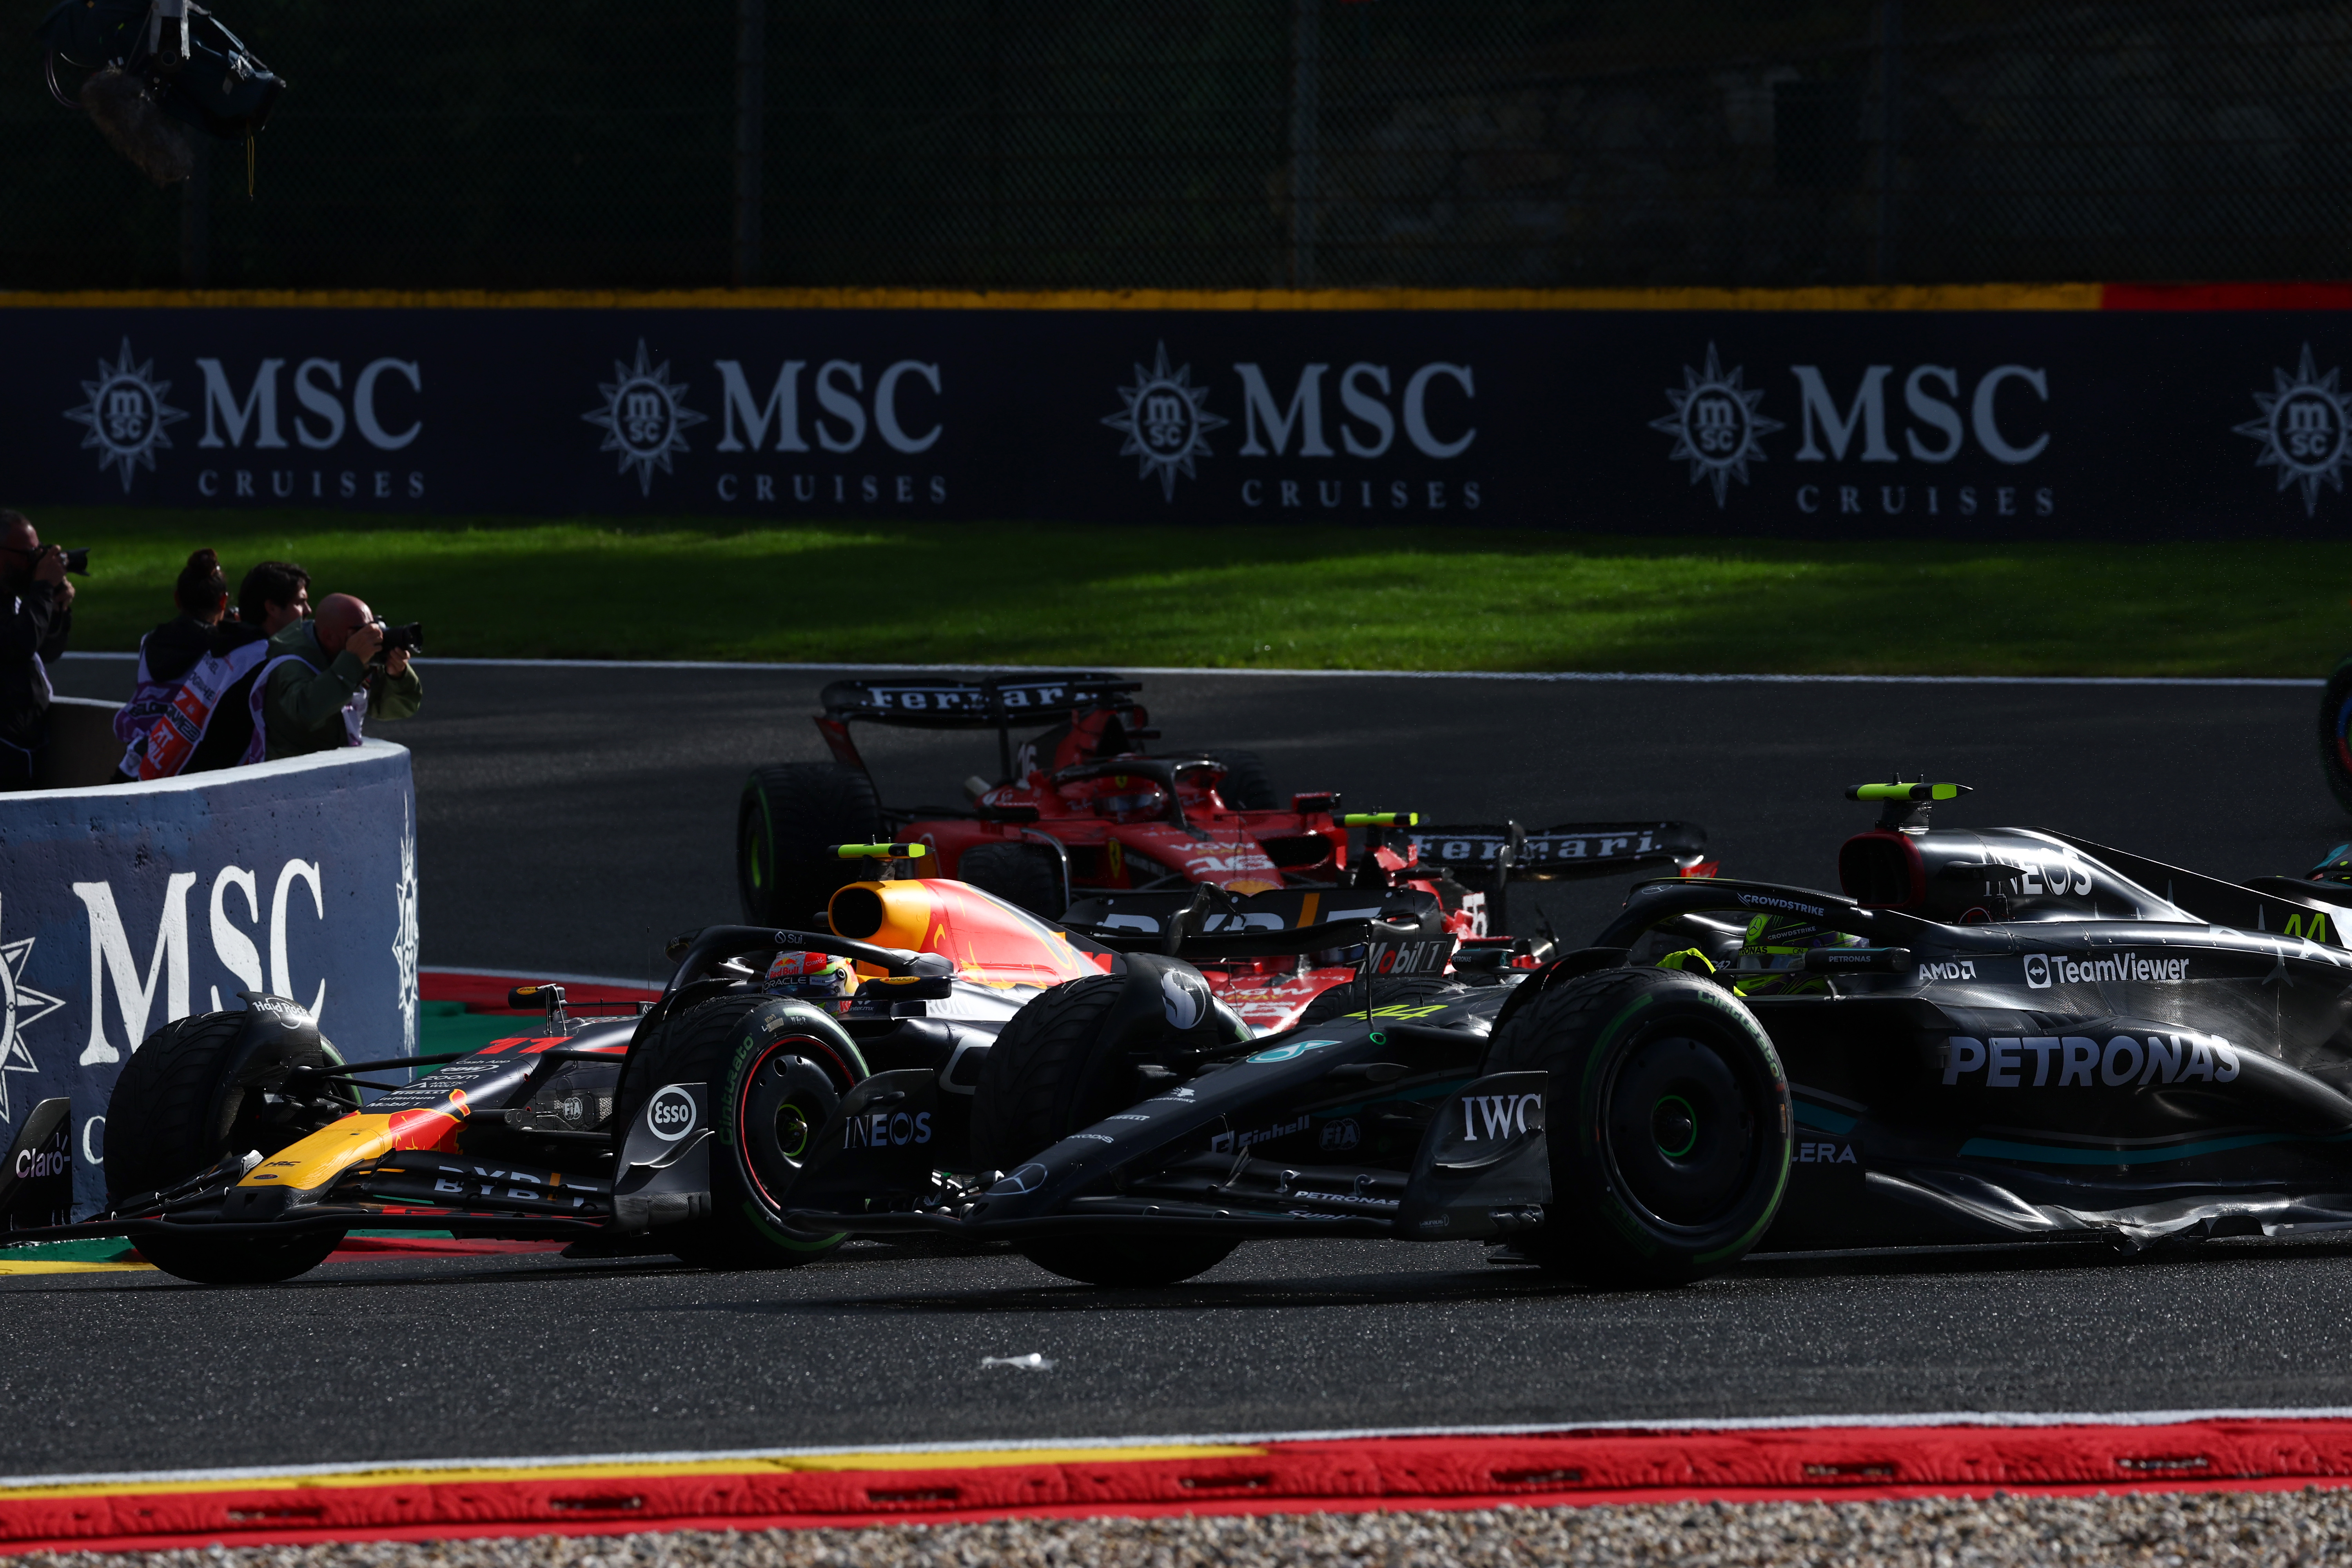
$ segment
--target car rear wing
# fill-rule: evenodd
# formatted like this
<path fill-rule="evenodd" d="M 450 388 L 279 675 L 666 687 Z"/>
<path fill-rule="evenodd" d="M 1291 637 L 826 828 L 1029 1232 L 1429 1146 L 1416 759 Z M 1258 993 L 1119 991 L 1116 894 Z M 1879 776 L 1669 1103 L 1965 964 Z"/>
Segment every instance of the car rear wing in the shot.
<path fill-rule="evenodd" d="M 856 720 L 920 728 L 983 728 L 1032 720 L 1050 721 L 1118 700 L 1140 689 L 1140 683 L 1101 672 L 1024 673 L 969 680 L 918 674 L 898 678 L 876 677 L 831 682 L 822 690 L 825 716 L 844 721 Z"/>
<path fill-rule="evenodd" d="M 1469 887 L 1485 889 L 1489 931 L 1509 931 L 1507 890 L 1511 882 L 1591 879 L 1672 867 L 1685 876 L 1712 876 L 1715 868 L 1706 858 L 1706 832 L 1696 824 L 1669 821 L 1566 824 L 1532 831 L 1513 823 L 1415 827 L 1404 836 L 1417 850 L 1420 866 L 1447 873 Z"/>
<path fill-rule="evenodd" d="M 838 761 L 862 770 L 865 765 L 849 736 L 852 721 L 924 729 L 995 729 L 999 734 L 1001 771 L 1009 778 L 1012 766 L 1010 731 L 1014 724 L 1046 723 L 1097 707 L 1134 708 L 1131 694 L 1140 689 L 1140 683 L 1097 671 L 1010 674 L 971 679 L 916 673 L 899 678 L 878 676 L 830 682 L 821 693 L 824 711 L 814 721 Z"/>

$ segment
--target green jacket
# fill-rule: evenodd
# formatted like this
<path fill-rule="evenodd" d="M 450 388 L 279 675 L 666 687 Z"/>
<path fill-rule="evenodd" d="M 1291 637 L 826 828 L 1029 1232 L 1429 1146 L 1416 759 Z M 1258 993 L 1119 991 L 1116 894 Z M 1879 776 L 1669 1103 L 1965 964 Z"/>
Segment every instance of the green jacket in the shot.
<path fill-rule="evenodd" d="M 269 657 L 295 656 L 271 669 L 265 703 L 268 760 L 278 760 L 333 749 L 348 742 L 342 710 L 367 680 L 366 667 L 348 649 L 329 659 L 316 639 L 314 623 L 306 620 L 289 626 L 271 638 Z M 394 720 L 415 715 L 421 703 L 421 679 L 414 663 L 397 679 L 377 669 L 365 705 L 369 719 Z"/>

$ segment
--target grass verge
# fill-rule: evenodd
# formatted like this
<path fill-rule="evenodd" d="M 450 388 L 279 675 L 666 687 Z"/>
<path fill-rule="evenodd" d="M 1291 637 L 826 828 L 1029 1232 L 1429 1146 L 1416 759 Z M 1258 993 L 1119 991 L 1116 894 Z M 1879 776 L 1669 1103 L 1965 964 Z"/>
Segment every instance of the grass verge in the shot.
<path fill-rule="evenodd" d="M 2050 674 L 2321 675 L 2352 645 L 2352 544 L 2287 542 L 1989 545 L 1639 539 L 1470 529 L 1435 535 L 1372 530 L 836 523 L 749 529 L 700 520 L 356 519 L 343 512 L 290 510 L 255 514 L 116 509 L 47 509 L 37 517 L 46 540 L 96 551 L 78 607 L 76 647 L 126 649 L 169 612 L 169 586 L 188 550 L 210 544 L 237 574 L 259 558 L 293 558 L 313 573 L 314 592 L 359 591 L 388 619 L 425 621 L 429 651 L 446 656 L 1467 669 Z"/>

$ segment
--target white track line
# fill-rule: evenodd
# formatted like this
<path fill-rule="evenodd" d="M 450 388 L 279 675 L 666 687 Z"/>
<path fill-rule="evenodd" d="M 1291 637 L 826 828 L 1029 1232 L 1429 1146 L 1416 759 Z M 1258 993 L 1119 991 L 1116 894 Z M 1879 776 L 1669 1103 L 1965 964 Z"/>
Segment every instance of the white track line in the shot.
<path fill-rule="evenodd" d="M 1408 1437 L 1513 1436 L 1629 1432 L 1717 1432 L 1840 1428 L 1957 1426 L 2035 1428 L 2072 1426 L 2145 1426 L 2209 1420 L 2352 1420 L 2352 1406 L 2292 1408 L 2223 1408 L 2119 1412 L 1951 1412 L 1615 1421 L 1343 1429 L 711 1450 L 677 1450 L 559 1456 L 363 1461 L 283 1466 L 0 1477 L 0 1489 L 106 1484 L 226 1481 L 407 1471 L 438 1471 L 752 1461 L 855 1455 L 923 1455 L 1339 1441 Z"/>
<path fill-rule="evenodd" d="M 1480 680 L 1551 683 L 1819 684 L 2074 687 L 2315 688 L 2326 683 L 2316 678 L 2074 677 L 1554 671 L 1402 670 L 1328 669 L 1279 668 L 1110 667 L 1104 671 L 1115 675 L 1353 679 Z M 923 664 L 452 658 L 418 658 L 419 665 L 497 668 L 646 669 L 688 671 L 749 671 L 819 674 L 1062 673 L 1078 667 L 1068 665 Z M 68 652 L 66 659 L 134 660 L 136 653 Z"/>

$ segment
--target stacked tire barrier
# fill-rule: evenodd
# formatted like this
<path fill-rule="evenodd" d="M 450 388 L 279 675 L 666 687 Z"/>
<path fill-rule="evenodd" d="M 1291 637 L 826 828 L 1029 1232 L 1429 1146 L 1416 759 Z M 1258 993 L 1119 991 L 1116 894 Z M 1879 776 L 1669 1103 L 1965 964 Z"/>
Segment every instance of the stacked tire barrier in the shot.
<path fill-rule="evenodd" d="M 145 784 L 58 788 L 0 795 L 0 1121 L 4 1139 L 39 1100 L 64 1095 L 72 1100 L 77 1212 L 87 1212 L 102 1198 L 105 1105 L 121 1066 L 153 1029 L 179 1016 L 237 1005 L 240 991 L 271 991 L 310 1006 L 345 1057 L 373 1058 L 415 1052 L 418 939 L 414 794 L 406 749 L 376 741 L 320 755 Z"/>

